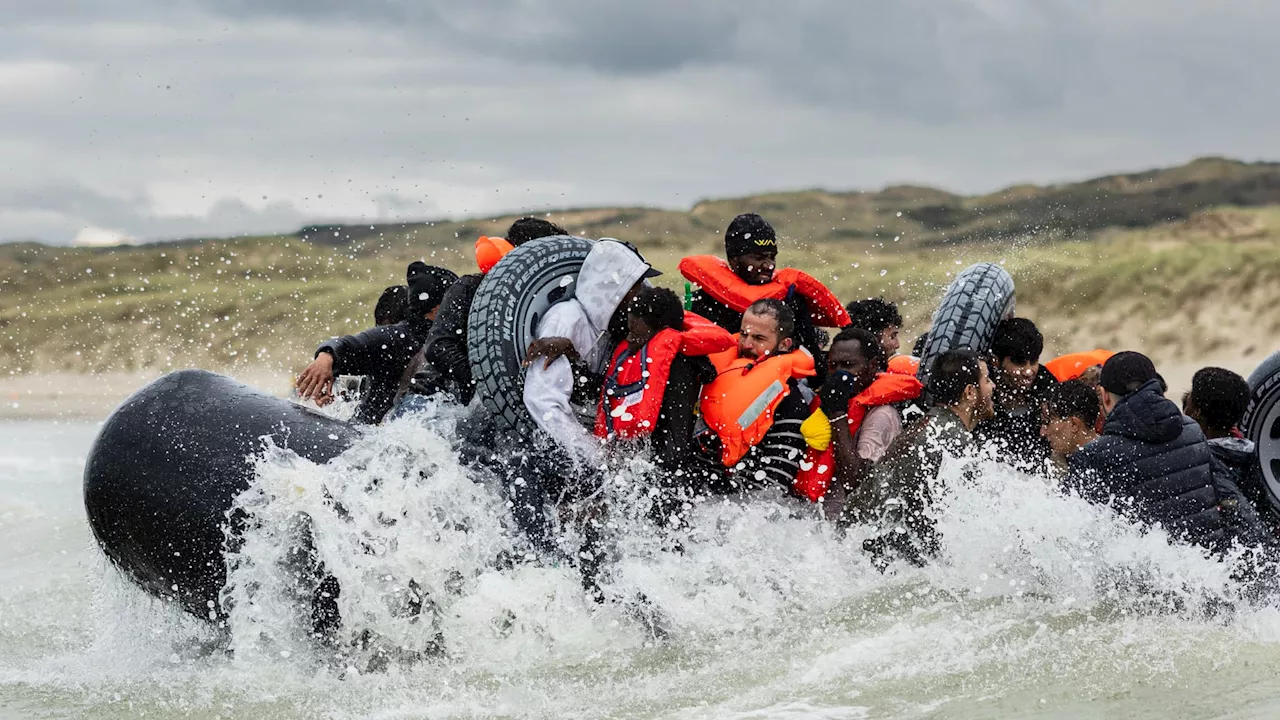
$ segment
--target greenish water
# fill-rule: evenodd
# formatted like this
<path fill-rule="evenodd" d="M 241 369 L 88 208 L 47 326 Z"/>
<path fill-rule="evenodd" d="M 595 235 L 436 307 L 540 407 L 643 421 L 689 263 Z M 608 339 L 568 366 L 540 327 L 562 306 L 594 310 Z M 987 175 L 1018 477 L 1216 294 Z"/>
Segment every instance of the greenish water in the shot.
<path fill-rule="evenodd" d="M 346 487 L 352 520 L 317 523 L 323 551 L 337 554 L 354 536 L 376 546 L 389 532 L 369 519 L 389 506 L 406 508 L 399 536 L 381 555 L 334 559 L 336 573 L 365 578 L 346 601 L 383 635 L 406 644 L 420 638 L 381 609 L 377 578 L 408 572 L 430 584 L 442 568 L 466 569 L 467 587 L 441 608 L 446 657 L 367 675 L 288 643 L 288 620 L 266 607 L 237 608 L 229 650 L 211 643 L 201 625 L 139 594 L 107 568 L 91 540 L 80 499 L 80 473 L 95 425 L 21 422 L 0 427 L 0 718 L 461 718 L 465 717 L 788 718 L 1268 718 L 1280 716 L 1280 610 L 1236 604 L 1224 568 L 1032 482 L 998 470 L 955 493 L 939 522 L 948 540 L 946 561 L 932 568 L 879 575 L 856 551 L 856 539 L 840 542 L 812 519 L 792 517 L 768 505 L 704 507 L 683 555 L 657 550 L 639 527 L 623 535 L 617 587 L 641 589 L 669 616 L 672 637 L 655 643 L 625 611 L 585 601 L 571 569 L 522 567 L 500 573 L 468 565 L 502 539 L 478 517 L 492 508 L 446 458 L 438 437 L 420 428 L 396 425 L 332 469 L 268 459 L 261 474 L 264 487 L 295 489 L 285 510 L 305 508 L 318 484 Z M 469 534 L 428 541 L 433 507 L 472 520 Z M 243 570 L 239 580 L 270 583 L 270 528 L 248 543 L 260 566 Z M 387 478 L 429 467 L 433 479 L 385 483 L 370 493 L 360 472 Z"/>

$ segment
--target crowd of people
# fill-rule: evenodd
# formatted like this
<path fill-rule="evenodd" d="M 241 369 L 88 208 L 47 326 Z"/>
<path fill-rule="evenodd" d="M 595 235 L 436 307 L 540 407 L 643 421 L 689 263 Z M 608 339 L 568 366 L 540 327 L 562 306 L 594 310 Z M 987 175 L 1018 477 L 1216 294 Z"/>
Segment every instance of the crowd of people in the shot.
<path fill-rule="evenodd" d="M 943 458 L 984 456 L 1047 479 L 1057 487 L 1219 555 L 1234 545 L 1264 546 L 1276 542 L 1278 520 L 1261 475 L 1257 449 L 1237 430 L 1250 396 L 1247 382 L 1231 370 L 1209 367 L 1197 372 L 1180 409 L 1166 394 L 1166 384 L 1149 358 L 1135 351 L 1079 353 L 1042 364 L 1043 336 L 1030 319 L 1014 317 L 1000 321 L 989 348 L 953 348 L 931 359 L 926 387 L 917 379 L 918 359 L 899 353 L 902 318 L 894 304 L 877 297 L 843 304 L 820 282 L 799 270 L 778 267 L 778 235 L 762 216 L 744 213 L 733 220 L 725 233 L 725 255 L 684 258 L 679 272 L 697 287 L 687 309 L 677 294 L 649 283 L 660 274 L 627 242 L 596 241 L 582 265 L 572 297 L 551 306 L 540 320 L 525 359 L 523 401 L 536 436 L 486 440 L 489 447 L 511 447 L 500 462 L 514 516 L 536 548 L 556 553 L 558 525 L 544 511 L 560 507 L 559 519 L 577 523 L 588 541 L 568 555 L 582 565 L 589 589 L 600 560 L 599 519 L 606 511 L 597 492 L 611 457 L 649 451 L 656 469 L 653 519 L 663 525 L 681 524 L 681 510 L 702 498 L 767 493 L 802 506 L 810 504 L 843 531 L 855 525 L 870 529 L 863 546 L 881 569 L 898 560 L 923 565 L 942 548 L 931 513 Z M 476 244 L 481 272 L 463 277 L 416 261 L 408 267 L 405 285 L 389 287 L 377 304 L 375 328 L 322 343 L 296 383 L 300 397 L 328 402 L 338 375 L 368 376 L 355 420 L 377 424 L 394 407 L 427 397 L 469 406 L 481 414 L 467 352 L 467 318 L 480 281 L 505 251 L 537 238 L 569 234 L 546 219 L 521 218 L 503 238 L 483 238 Z"/>

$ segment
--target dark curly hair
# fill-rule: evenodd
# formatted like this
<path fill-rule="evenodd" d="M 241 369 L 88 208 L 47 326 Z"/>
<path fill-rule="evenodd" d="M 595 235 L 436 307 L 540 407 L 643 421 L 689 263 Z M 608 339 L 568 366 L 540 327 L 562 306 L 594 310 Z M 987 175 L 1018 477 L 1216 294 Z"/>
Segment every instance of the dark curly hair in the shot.
<path fill-rule="evenodd" d="M 903 326 L 903 319 L 894 303 L 889 302 L 880 297 L 852 301 L 845 307 L 852 321 L 852 326 L 865 330 L 874 334 L 879 334 L 890 326 Z"/>
<path fill-rule="evenodd" d="M 796 321 L 795 314 L 791 307 L 782 301 L 770 298 L 755 301 L 745 311 L 753 314 L 764 315 L 773 317 L 777 324 L 778 341 L 790 338 L 794 340 L 796 333 Z"/>
<path fill-rule="evenodd" d="M 1063 419 L 1072 418 L 1079 418 L 1090 428 L 1094 428 L 1101 413 L 1101 402 L 1095 389 L 1078 380 L 1070 380 L 1060 384 L 1053 392 L 1048 401 L 1048 412 L 1050 417 Z"/>
<path fill-rule="evenodd" d="M 558 225 L 546 220 L 529 216 L 517 220 L 509 227 L 505 239 L 514 246 L 518 246 L 526 242 L 536 239 L 569 234 L 565 229 Z"/>
<path fill-rule="evenodd" d="M 1187 404 L 1191 405 L 1201 422 L 1207 427 L 1203 429 L 1226 433 L 1238 425 L 1242 418 L 1249 402 L 1250 390 L 1247 381 L 1240 375 L 1224 368 L 1214 367 L 1204 367 L 1193 375 L 1191 390 L 1187 397 Z"/>
<path fill-rule="evenodd" d="M 675 292 L 667 288 L 644 287 L 637 294 L 628 311 L 630 315 L 634 315 L 655 331 L 669 328 L 678 330 L 683 327 L 684 313 L 683 303 Z"/>

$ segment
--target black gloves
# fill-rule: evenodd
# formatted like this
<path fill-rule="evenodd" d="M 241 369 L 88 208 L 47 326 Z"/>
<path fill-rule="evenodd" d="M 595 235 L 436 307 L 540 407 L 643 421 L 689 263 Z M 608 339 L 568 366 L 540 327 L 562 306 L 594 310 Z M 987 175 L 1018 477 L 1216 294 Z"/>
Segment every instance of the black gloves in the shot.
<path fill-rule="evenodd" d="M 823 411 L 829 418 L 847 413 L 849 402 L 857 393 L 855 376 L 844 370 L 829 374 L 818 393 Z"/>

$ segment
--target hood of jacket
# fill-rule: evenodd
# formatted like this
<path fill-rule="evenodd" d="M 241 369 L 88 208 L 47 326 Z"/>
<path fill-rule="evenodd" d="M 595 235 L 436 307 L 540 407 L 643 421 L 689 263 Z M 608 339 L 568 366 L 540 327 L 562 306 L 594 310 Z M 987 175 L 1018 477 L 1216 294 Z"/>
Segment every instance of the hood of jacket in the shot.
<path fill-rule="evenodd" d="M 1227 437 L 1208 439 L 1208 444 L 1214 455 L 1225 462 L 1230 466 L 1245 466 L 1256 462 L 1256 447 L 1255 443 L 1245 438 Z"/>
<path fill-rule="evenodd" d="M 585 259 L 577 277 L 573 297 L 580 303 L 596 334 L 606 332 L 610 319 L 630 289 L 641 279 L 650 268 L 637 254 L 618 242 L 603 238 L 593 246 Z"/>
<path fill-rule="evenodd" d="M 1183 418 L 1181 411 L 1173 402 L 1163 396 L 1158 380 L 1151 380 L 1132 393 L 1124 397 L 1113 409 L 1107 417 L 1104 428 L 1104 434 L 1129 438 L 1146 443 L 1171 443 L 1182 434 Z"/>

